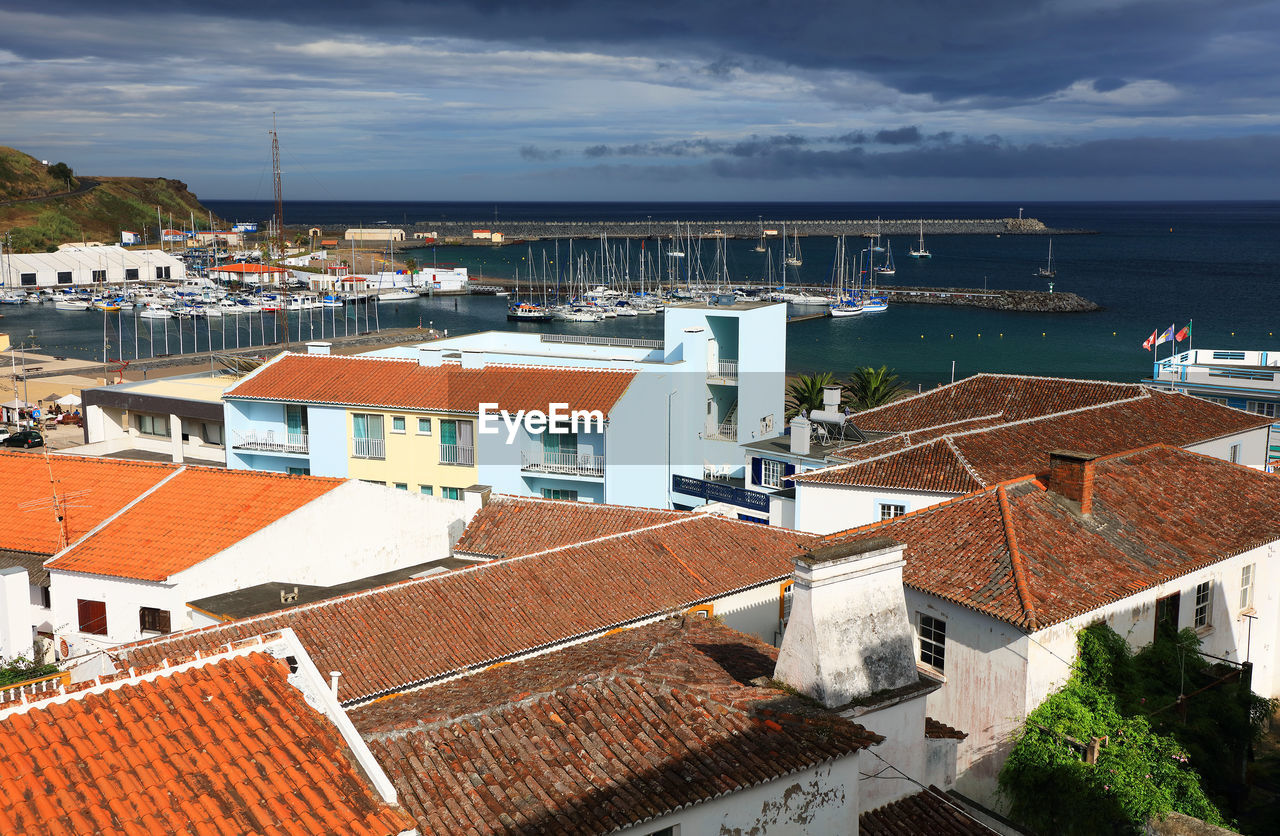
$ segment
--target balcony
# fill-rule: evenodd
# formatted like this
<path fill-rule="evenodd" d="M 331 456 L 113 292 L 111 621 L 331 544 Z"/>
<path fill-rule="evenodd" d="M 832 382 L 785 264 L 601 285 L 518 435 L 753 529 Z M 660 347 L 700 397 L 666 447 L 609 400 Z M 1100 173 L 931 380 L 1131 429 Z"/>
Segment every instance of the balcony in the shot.
<path fill-rule="evenodd" d="M 440 446 L 440 464 L 444 465 L 467 466 L 475 466 L 474 446 L 465 446 L 443 443 Z"/>
<path fill-rule="evenodd" d="M 605 475 L 605 456 L 582 452 L 541 450 L 532 453 L 522 452 L 522 470 L 543 473 L 596 477 Z"/>
<path fill-rule="evenodd" d="M 737 383 L 739 376 L 739 365 L 737 360 L 720 360 L 713 364 L 709 364 L 708 374 L 709 379 L 732 383 Z"/>
<path fill-rule="evenodd" d="M 704 434 L 705 439 L 737 442 L 738 438 L 738 425 L 734 422 L 725 422 L 719 424 L 710 426 Z"/>
<path fill-rule="evenodd" d="M 356 458 L 373 459 L 385 459 L 385 438 L 352 438 L 352 456 Z"/>
<path fill-rule="evenodd" d="M 277 436 L 275 431 L 268 430 L 261 433 L 252 430 L 245 432 L 235 432 L 236 442 L 232 445 L 236 449 L 269 452 L 294 453 L 307 454 L 309 449 L 309 439 L 307 433 L 299 432 L 282 432 Z"/>

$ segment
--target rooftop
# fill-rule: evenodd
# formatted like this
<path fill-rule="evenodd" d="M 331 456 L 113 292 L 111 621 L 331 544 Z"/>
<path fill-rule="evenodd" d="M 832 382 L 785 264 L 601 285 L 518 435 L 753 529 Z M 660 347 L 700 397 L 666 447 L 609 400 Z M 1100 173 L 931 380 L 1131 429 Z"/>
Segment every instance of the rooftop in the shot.
<path fill-rule="evenodd" d="M 733 591 L 789 578 L 797 555 L 819 541 L 814 535 L 691 512 L 648 526 L 401 583 L 278 612 L 127 645 L 112 651 L 119 665 L 146 666 L 166 658 L 210 651 L 246 637 L 291 626 L 322 670 L 342 671 L 339 693 L 344 702 L 362 701 L 519 657 L 572 640 L 688 608 Z M 546 501 L 544 513 L 553 520 L 564 512 L 565 504 Z M 467 618 L 458 618 L 459 607 L 466 608 Z"/>
<path fill-rule="evenodd" d="M 933 836 L 988 836 L 996 832 L 966 812 L 962 806 L 936 787 L 932 786 L 919 792 L 860 815 L 858 831 L 861 836 L 919 836 L 924 833 Z"/>
<path fill-rule="evenodd" d="M 112 391 L 168 398 L 175 398 L 221 404 L 223 391 L 240 379 L 240 375 L 228 373 L 211 374 L 207 372 L 201 373 L 126 382 L 108 387 L 98 387 Z"/>
<path fill-rule="evenodd" d="M 825 763 L 882 741 L 879 735 L 788 693 L 760 683 L 772 675 L 777 650 L 712 621 L 673 619 L 619 632 L 457 680 L 353 709 L 350 717 L 402 794 L 423 834 L 483 833 L 608 833 L 702 802 Z"/>
<path fill-rule="evenodd" d="M 913 432 L 866 444 L 844 447 L 833 455 L 851 461 L 796 476 L 800 482 L 876 487 L 892 487 L 947 493 L 963 493 L 1026 474 L 1040 472 L 1047 466 L 1046 450 L 1058 448 L 1085 449 L 1104 455 L 1158 443 L 1187 446 L 1270 425 L 1270 419 L 1215 404 L 1203 399 L 1140 387 L 1135 397 L 1007 423 L 991 415 Z"/>
<path fill-rule="evenodd" d="M 1079 615 L 1280 538 L 1280 477 L 1164 445 L 1093 459 L 1092 512 L 1083 515 L 1078 504 L 1048 490 L 1031 475 L 1005 482 L 894 519 L 826 536 L 827 543 L 883 534 L 905 544 L 904 584 L 912 588 L 966 606 L 1031 632 Z"/>
<path fill-rule="evenodd" d="M 0 831 L 10 833 L 88 834 L 93 833 L 276 833 L 283 834 L 354 833 L 392 836 L 413 826 L 405 812 L 384 802 L 365 777 L 338 729 L 291 684 L 289 663 L 262 651 L 210 659 L 116 681 L 31 704 L 0 710 L 0 746 L 6 754 L 0 773 Z"/>
<path fill-rule="evenodd" d="M 604 504 L 549 500 L 510 496 L 496 496 L 475 514 L 453 549 L 454 553 L 490 558 L 512 556 L 561 547 L 686 517 L 684 512 Z"/>
<path fill-rule="evenodd" d="M 123 500 L 116 515 L 46 563 L 49 569 L 160 582 L 222 551 L 343 484 L 345 480 L 210 468 L 172 467 L 164 480 L 156 484 L 153 490 Z M 117 467 L 137 467 L 116 460 Z"/>
<path fill-rule="evenodd" d="M 225 393 L 226 399 L 247 399 L 476 413 L 481 402 L 494 403 L 506 410 L 547 410 L 550 403 L 566 403 L 569 410 L 598 410 L 607 415 L 632 382 L 634 371 L 488 364 L 482 368 L 464 368 L 456 362 L 433 367 L 420 365 L 417 361 L 374 357 L 293 354 L 285 352 L 244 379 Z"/>

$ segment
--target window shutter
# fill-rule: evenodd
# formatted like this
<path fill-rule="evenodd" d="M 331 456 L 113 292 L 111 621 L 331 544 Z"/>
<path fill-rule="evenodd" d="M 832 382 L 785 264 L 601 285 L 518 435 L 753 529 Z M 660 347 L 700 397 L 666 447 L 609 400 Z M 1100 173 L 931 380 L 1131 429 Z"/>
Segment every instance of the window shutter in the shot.
<path fill-rule="evenodd" d="M 751 473 L 753 485 L 761 485 L 762 473 L 762 459 L 759 457 L 751 457 Z"/>
<path fill-rule="evenodd" d="M 171 631 L 170 613 L 166 609 L 158 612 L 157 624 L 159 631 L 166 634 L 170 633 Z"/>
<path fill-rule="evenodd" d="M 80 632 L 98 635 L 107 635 L 107 628 L 105 606 L 106 602 L 78 599 L 78 616 Z"/>
<path fill-rule="evenodd" d="M 783 487 L 789 487 L 793 485 L 789 478 L 796 473 L 796 465 L 789 463 L 784 463 L 783 477 Z"/>

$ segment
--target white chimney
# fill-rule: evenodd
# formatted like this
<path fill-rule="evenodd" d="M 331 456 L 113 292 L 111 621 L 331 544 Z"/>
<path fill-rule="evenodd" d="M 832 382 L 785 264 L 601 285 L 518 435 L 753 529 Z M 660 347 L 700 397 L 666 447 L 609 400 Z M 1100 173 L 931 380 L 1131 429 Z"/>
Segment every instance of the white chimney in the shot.
<path fill-rule="evenodd" d="M 484 351 L 468 350 L 461 351 L 461 364 L 464 369 L 483 369 L 485 366 L 485 355 Z"/>
<path fill-rule="evenodd" d="M 418 357 L 419 366 L 430 367 L 438 367 L 443 365 L 444 348 L 427 346 L 423 346 L 419 348 Z"/>
<path fill-rule="evenodd" d="M 839 412 L 840 408 L 841 392 L 841 387 L 837 385 L 823 386 L 823 407 L 824 411 L 830 411 Z"/>
<path fill-rule="evenodd" d="M 875 537 L 835 544 L 796 558 L 791 612 L 775 668 L 775 677 L 832 709 L 873 694 L 919 683 L 915 661 L 915 643 L 906 607 L 902 578 L 903 546 L 887 537 Z"/>
<path fill-rule="evenodd" d="M 339 681 L 341 674 L 339 671 L 330 671 L 330 684 L 332 693 L 335 699 L 338 697 Z"/>
<path fill-rule="evenodd" d="M 811 422 L 802 416 L 798 415 L 790 421 L 790 452 L 799 455 L 810 455 L 810 444 Z"/>
<path fill-rule="evenodd" d="M 329 355 L 331 352 L 331 343 L 322 341 L 306 342 L 307 353 L 313 355 Z"/>

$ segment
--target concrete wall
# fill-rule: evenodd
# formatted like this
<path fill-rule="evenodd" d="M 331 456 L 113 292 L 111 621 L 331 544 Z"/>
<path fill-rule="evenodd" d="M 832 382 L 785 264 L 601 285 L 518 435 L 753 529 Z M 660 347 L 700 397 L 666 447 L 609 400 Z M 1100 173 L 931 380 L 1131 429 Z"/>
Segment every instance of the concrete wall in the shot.
<path fill-rule="evenodd" d="M 1267 463 L 1269 436 L 1269 428 L 1262 427 L 1200 444 L 1186 446 L 1187 450 L 1211 456 L 1226 461 L 1230 461 L 1230 448 L 1234 445 L 1239 445 L 1239 456 L 1238 463 L 1256 469 L 1264 469 Z"/>
<path fill-rule="evenodd" d="M 668 418 L 668 397 L 673 390 L 673 374 L 665 372 L 638 375 L 611 411 L 605 442 L 607 465 L 604 481 L 605 501 L 617 504 L 668 508 L 670 485 Z M 671 419 L 675 421 L 679 407 L 674 396 L 670 401 Z"/>
<path fill-rule="evenodd" d="M 866 764 L 860 752 L 823 765 L 689 807 L 617 832 L 637 836 L 656 833 L 674 825 L 678 836 L 756 834 L 808 836 L 812 834 L 857 834 L 859 812 L 859 764 Z"/>
<path fill-rule="evenodd" d="M 437 495 L 441 486 L 464 488 L 479 482 L 478 467 L 441 464 L 441 420 L 451 420 L 473 423 L 473 445 L 475 440 L 475 417 L 433 412 L 412 412 L 352 407 L 344 410 L 341 446 L 347 453 L 346 473 L 353 478 L 383 482 L 391 486 L 397 483 L 407 484 L 410 491 L 418 491 L 420 485 L 431 486 Z M 352 416 L 358 414 L 383 416 L 386 459 L 357 458 L 353 454 L 354 425 Z M 324 450 L 328 456 L 336 446 L 330 439 L 330 433 L 326 432 L 315 451 Z M 430 435 L 418 433 L 418 418 L 428 418 L 432 422 Z M 395 416 L 405 420 L 405 431 L 399 434 L 392 429 Z M 473 451 L 473 462 L 479 450 L 477 446 Z"/>
<path fill-rule="evenodd" d="M 905 505 L 908 512 L 933 505 L 957 495 L 949 494 L 832 485 L 828 484 L 799 482 L 796 486 L 795 515 L 795 526 L 798 530 L 821 534 L 827 534 L 880 521 L 879 506 L 881 502 Z"/>
<path fill-rule="evenodd" d="M 881 774 L 874 778 L 864 778 L 859 785 L 860 805 L 863 809 L 872 810 L 918 792 L 921 787 L 902 778 L 902 771 L 918 782 L 927 785 L 929 777 L 925 733 L 925 697 L 922 695 L 869 712 L 853 715 L 852 719 L 885 738 L 883 742 L 862 755 L 865 775 Z M 893 769 L 886 769 L 887 764 L 892 764 Z"/>

